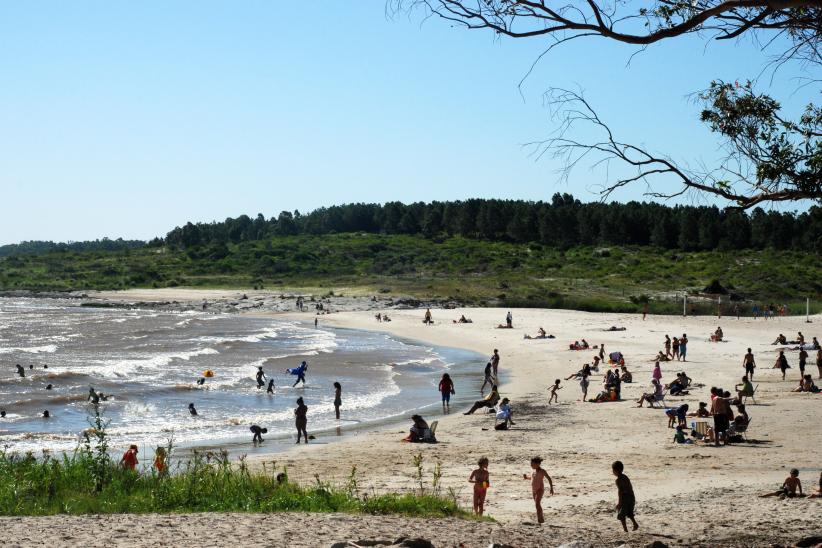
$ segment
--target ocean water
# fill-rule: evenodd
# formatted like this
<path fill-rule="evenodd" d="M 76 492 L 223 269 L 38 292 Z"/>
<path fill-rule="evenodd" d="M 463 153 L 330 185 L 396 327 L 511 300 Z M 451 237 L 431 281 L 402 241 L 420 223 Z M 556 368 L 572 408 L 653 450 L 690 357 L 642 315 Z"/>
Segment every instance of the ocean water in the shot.
<path fill-rule="evenodd" d="M 437 383 L 445 371 L 454 377 L 460 402 L 472 399 L 482 378 L 483 357 L 461 350 L 428 346 L 374 332 L 325 328 L 299 322 L 243 315 L 79 307 L 76 301 L 45 299 L 0 299 L 0 408 L 8 413 L 0 422 L 0 446 L 12 451 L 68 451 L 77 446 L 81 432 L 89 427 L 91 405 L 87 400 L 89 386 L 111 397 L 100 405 L 108 426 L 112 448 L 135 443 L 148 447 L 166 444 L 171 436 L 176 447 L 250 445 L 250 424 L 269 428 L 267 439 L 289 440 L 294 434 L 293 408 L 301 395 L 309 408 L 309 432 L 325 440 L 363 426 L 405 417 L 418 409 L 428 416 L 441 413 Z M 302 360 L 308 361 L 307 386 L 291 388 L 296 378 L 284 370 L 298 365 Z M 259 365 L 276 384 L 274 396 L 256 387 L 254 377 Z M 342 421 L 337 421 L 333 414 L 334 380 L 342 384 Z M 207 369 L 216 374 L 200 387 L 195 383 Z M 193 402 L 200 415 L 193 418 L 186 408 Z M 25 369 L 25 378 L 18 377 L 15 367 L 19 362 Z M 51 418 L 42 418 L 42 411 L 49 410 Z"/>

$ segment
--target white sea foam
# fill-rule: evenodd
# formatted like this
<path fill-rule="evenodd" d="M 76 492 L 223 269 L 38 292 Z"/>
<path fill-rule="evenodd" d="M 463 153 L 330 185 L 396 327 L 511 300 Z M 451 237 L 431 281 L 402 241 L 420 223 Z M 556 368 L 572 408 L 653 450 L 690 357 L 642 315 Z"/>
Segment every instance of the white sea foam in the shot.
<path fill-rule="evenodd" d="M 21 352 L 34 354 L 47 353 L 53 353 L 57 351 L 58 347 L 59 346 L 52 344 L 49 345 L 26 347 L 0 348 L 0 354 L 6 354 L 16 352 Z"/>
<path fill-rule="evenodd" d="M 136 374 L 141 375 L 156 375 L 161 373 L 160 369 L 169 364 L 174 360 L 180 360 L 187 361 L 194 357 L 198 356 L 219 354 L 218 350 L 211 348 L 204 348 L 195 350 L 183 352 L 160 353 L 150 357 L 141 359 L 133 359 L 121 360 L 111 363 L 105 362 L 99 366 L 94 368 L 95 373 L 110 378 L 120 378 Z"/>

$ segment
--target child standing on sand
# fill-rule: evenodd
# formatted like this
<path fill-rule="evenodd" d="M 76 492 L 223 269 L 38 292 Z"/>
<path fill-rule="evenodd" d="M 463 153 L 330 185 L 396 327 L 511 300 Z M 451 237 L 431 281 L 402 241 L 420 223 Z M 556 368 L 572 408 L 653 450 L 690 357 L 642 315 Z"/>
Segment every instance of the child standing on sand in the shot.
<path fill-rule="evenodd" d="M 624 466 L 621 461 L 615 461 L 612 465 L 612 472 L 617 478 L 615 482 L 618 490 L 618 502 L 616 506 L 618 513 L 618 518 L 623 527 L 624 531 L 628 532 L 626 519 L 630 519 L 633 524 L 633 530 L 637 530 L 639 526 L 634 517 L 635 498 L 632 485 L 629 479 L 623 472 Z"/>
<path fill-rule="evenodd" d="M 488 471 L 489 461 L 486 457 L 481 457 L 478 462 L 479 468 L 473 471 L 469 477 L 468 481 L 474 484 L 473 497 L 473 510 L 476 515 L 482 516 L 484 511 L 484 504 L 488 488 L 490 485 L 490 475 Z"/>
<path fill-rule="evenodd" d="M 544 523 L 544 516 L 541 502 L 545 491 L 544 480 L 547 479 L 549 483 L 549 492 L 552 497 L 554 494 L 552 479 L 548 474 L 541 466 L 542 458 L 538 457 L 531 458 L 531 467 L 534 471 L 531 475 L 525 474 L 523 476 L 526 480 L 530 479 L 532 487 L 532 494 L 535 504 L 538 523 Z"/>
<path fill-rule="evenodd" d="M 561 388 L 560 383 L 560 379 L 556 379 L 554 385 L 550 388 L 551 392 L 549 400 L 549 402 L 547 403 L 551 404 L 552 400 L 556 400 L 557 404 L 558 402 L 558 398 L 557 391 Z"/>

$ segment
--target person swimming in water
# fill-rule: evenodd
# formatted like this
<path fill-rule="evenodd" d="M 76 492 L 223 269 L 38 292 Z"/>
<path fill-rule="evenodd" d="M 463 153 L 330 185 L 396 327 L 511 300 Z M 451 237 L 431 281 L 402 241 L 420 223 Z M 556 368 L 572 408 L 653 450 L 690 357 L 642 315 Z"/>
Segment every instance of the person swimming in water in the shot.
<path fill-rule="evenodd" d="M 100 400 L 100 395 L 96 392 L 94 388 L 90 386 L 89 389 L 89 394 L 87 400 L 87 401 L 91 401 L 92 404 L 95 405 L 99 404 Z"/>
<path fill-rule="evenodd" d="M 25 377 L 25 370 L 20 364 L 16 364 L 17 373 L 21 378 Z"/>
<path fill-rule="evenodd" d="M 264 386 L 265 386 L 265 380 L 267 380 L 267 378 L 263 370 L 262 366 L 258 366 L 258 370 L 256 374 L 257 388 L 260 389 Z"/>
<path fill-rule="evenodd" d="M 274 381 L 273 379 L 269 379 L 268 385 L 267 388 L 267 393 L 270 394 L 274 394 L 274 387 L 275 389 Z"/>
<path fill-rule="evenodd" d="M 196 382 L 196 384 L 201 386 L 205 384 L 205 377 L 200 377 Z"/>
<path fill-rule="evenodd" d="M 198 413 L 193 403 L 189 403 L 188 408 L 189 412 L 191 416 L 198 416 Z"/>

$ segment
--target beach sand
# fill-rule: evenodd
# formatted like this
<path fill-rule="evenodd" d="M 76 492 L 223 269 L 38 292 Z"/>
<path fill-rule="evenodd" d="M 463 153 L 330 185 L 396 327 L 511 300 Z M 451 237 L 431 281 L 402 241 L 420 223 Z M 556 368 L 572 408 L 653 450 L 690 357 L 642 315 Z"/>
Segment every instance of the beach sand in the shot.
<path fill-rule="evenodd" d="M 251 464 L 276 461 L 277 466 L 288 466 L 291 481 L 312 482 L 317 474 L 322 480 L 345 484 L 354 465 L 361 490 L 378 492 L 416 489 L 414 455 L 423 454 L 424 486 L 430 490 L 435 462 L 442 465 L 441 491 L 454 491 L 464 506 L 471 508 L 471 490 L 466 478 L 481 455 L 490 458 L 491 485 L 485 508 L 498 524 L 478 524 L 466 521 L 324 515 L 201 515 L 16 518 L 0 518 L 0 546 L 35 545 L 46 540 L 32 532 L 44 528 L 66 544 L 94 543 L 142 545 L 174 543 L 181 546 L 220 545 L 238 541 L 251 545 L 325 546 L 348 539 L 391 539 L 403 536 L 424 536 L 439 546 L 487 546 L 493 541 L 518 546 L 554 546 L 577 539 L 592 546 L 628 544 L 641 547 L 656 540 L 669 545 L 792 545 L 803 538 L 822 534 L 822 500 L 761 498 L 756 495 L 777 489 L 792 467 L 798 468 L 806 493 L 816 489 L 822 467 L 820 459 L 822 395 L 791 393 L 799 377 L 795 350 L 789 353 L 788 381 L 772 367 L 777 349 L 769 344 L 781 332 L 791 340 L 800 329 L 809 338 L 822 335 L 822 316 L 807 325 L 803 316 L 773 320 L 699 317 L 690 318 L 589 313 L 573 311 L 513 309 L 515 329 L 495 329 L 507 312 L 501 309 L 433 310 L 435 326 L 422 325 L 423 310 L 390 310 L 391 323 L 377 323 L 371 311 L 337 313 L 320 317 L 324 325 L 386 331 L 402 337 L 489 354 L 498 347 L 506 380 L 499 392 L 512 400 L 517 425 L 508 431 L 495 431 L 492 414 L 462 415 L 463 408 L 424 418 L 439 421 L 437 445 L 400 443 L 407 432 L 406 425 L 348 434 L 331 444 L 321 437 L 308 446 L 296 446 L 284 453 L 254 458 Z M 663 410 L 635 408 L 634 400 L 648 388 L 654 358 L 666 335 L 689 334 L 688 363 L 662 362 L 663 379 L 667 382 L 681 369 L 700 385 L 688 396 L 667 399 L 668 405 L 709 401 L 708 389 L 715 385 L 731 390 L 743 374 L 742 357 L 749 345 L 757 356 L 756 403 L 747 405 L 752 420 L 747 442 L 719 448 L 701 445 L 674 445 Z M 623 386 L 621 403 L 581 403 L 578 381 L 563 381 L 559 405 L 548 405 L 548 389 L 555 379 L 566 377 L 591 360 L 596 351 L 570 351 L 567 344 L 584 337 L 590 343 L 623 352 L 635 383 Z M 636 492 L 639 532 L 623 533 L 615 516 L 616 492 L 610 466 L 613 460 L 622 460 Z M 531 456 L 540 455 L 555 484 L 556 496 L 544 499 L 546 525 L 536 527 L 529 482 L 523 479 Z M 523 340 L 523 333 L 534 335 L 540 325 L 557 338 L 552 340 Z M 724 329 L 726 342 L 712 343 L 707 340 L 718 324 Z M 599 390 L 601 375 L 592 377 L 589 398 Z M 182 300 L 185 294 L 168 292 L 156 298 Z M 462 313 L 473 320 L 473 324 L 452 324 Z M 612 325 L 627 327 L 627 331 L 605 332 Z M 477 363 L 477 378 L 481 379 L 484 363 Z M 818 375 L 812 358 L 807 372 Z M 476 387 L 456 386 L 458 390 L 479 391 Z M 438 401 L 438 393 L 432 388 L 431 401 Z M 308 320 L 313 314 L 297 315 Z"/>

